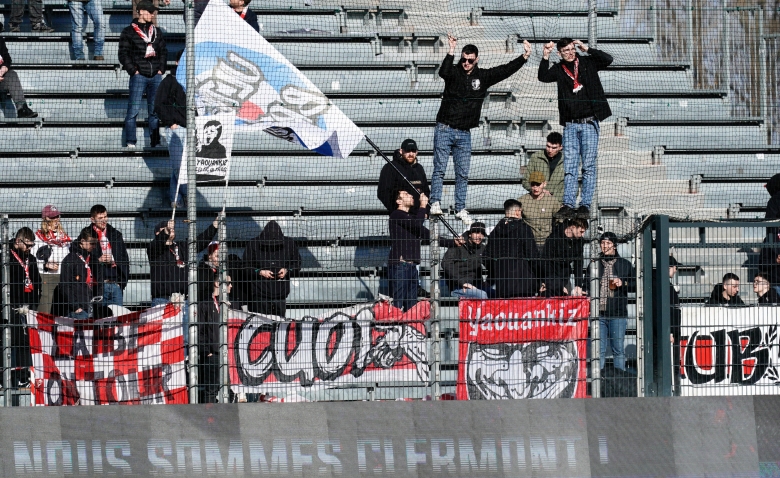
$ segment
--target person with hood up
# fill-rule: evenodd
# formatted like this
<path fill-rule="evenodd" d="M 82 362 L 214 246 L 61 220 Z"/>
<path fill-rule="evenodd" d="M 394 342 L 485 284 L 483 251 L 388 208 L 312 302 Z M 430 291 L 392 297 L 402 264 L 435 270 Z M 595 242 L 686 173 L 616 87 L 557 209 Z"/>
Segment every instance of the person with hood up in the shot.
<path fill-rule="evenodd" d="M 600 286 L 599 299 L 600 355 L 600 368 L 604 369 L 607 352 L 607 347 L 611 348 L 614 368 L 625 371 L 625 352 L 624 344 L 628 313 L 628 292 L 636 292 L 636 284 L 634 268 L 629 261 L 619 256 L 616 247 L 619 239 L 613 232 L 606 232 L 601 235 L 600 240 L 601 253 L 599 263 L 599 282 Z"/>
<path fill-rule="evenodd" d="M 483 255 L 489 278 L 495 286 L 496 296 L 500 298 L 531 297 L 535 295 L 538 289 L 532 266 L 539 257 L 533 232 L 529 225 L 522 220 L 522 204 L 513 198 L 504 202 L 505 217 L 494 228 L 488 238 L 488 243 Z"/>
<path fill-rule="evenodd" d="M 262 232 L 248 243 L 245 249 L 243 257 L 248 275 L 252 277 L 251 290 L 251 299 L 247 305 L 250 311 L 262 314 L 275 315 L 284 318 L 286 311 L 286 299 L 290 292 L 290 277 L 298 272 L 301 268 L 302 261 L 296 244 L 294 240 L 285 236 L 277 222 L 271 219 L 266 225 Z"/>
<path fill-rule="evenodd" d="M 442 261 L 442 267 L 444 274 L 443 281 L 449 294 L 453 297 L 461 298 L 488 299 L 488 293 L 483 285 L 482 272 L 482 256 L 485 248 L 484 239 L 486 235 L 485 225 L 481 222 L 473 222 L 469 230 L 463 236 L 466 242 L 461 246 L 450 247 L 446 252 Z"/>
<path fill-rule="evenodd" d="M 726 273 L 723 277 L 722 283 L 716 284 L 706 305 L 731 306 L 740 306 L 745 305 L 739 295 L 740 278 L 735 273 Z"/>
<path fill-rule="evenodd" d="M 179 173 L 186 148 L 187 127 L 186 116 L 186 94 L 182 86 L 176 79 L 176 70 L 184 50 L 180 50 L 176 57 L 176 62 L 170 73 L 162 81 L 157 90 L 155 98 L 155 112 L 159 119 L 160 125 L 165 128 L 170 161 L 171 173 L 169 188 L 169 196 L 172 208 L 186 206 L 187 184 L 178 185 Z"/>
<path fill-rule="evenodd" d="M 418 148 L 416 142 L 412 139 L 406 139 L 402 143 L 400 148 L 394 152 L 392 164 L 385 164 L 381 171 L 378 184 L 377 197 L 389 212 L 396 210 L 396 202 L 393 196 L 395 191 L 404 190 L 415 198 L 414 210 L 420 207 L 420 193 L 428 197 L 430 193 L 427 176 L 423 167 L 417 160 Z"/>
<path fill-rule="evenodd" d="M 585 295 L 586 284 L 583 273 L 584 269 L 583 260 L 584 241 L 583 236 L 588 227 L 588 221 L 582 218 L 569 218 L 554 226 L 545 243 L 541 260 L 539 264 L 545 295 L 549 297 L 566 296 L 580 296 Z M 574 282 L 570 283 L 573 274 Z"/>

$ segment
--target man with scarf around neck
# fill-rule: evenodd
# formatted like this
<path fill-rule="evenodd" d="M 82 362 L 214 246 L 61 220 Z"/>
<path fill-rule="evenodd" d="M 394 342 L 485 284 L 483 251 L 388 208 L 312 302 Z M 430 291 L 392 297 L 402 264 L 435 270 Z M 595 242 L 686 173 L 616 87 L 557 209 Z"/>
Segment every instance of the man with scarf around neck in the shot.
<path fill-rule="evenodd" d="M 232 9 L 244 20 L 256 31 L 259 32 L 259 26 L 256 13 L 249 9 L 249 5 L 251 0 L 229 0 L 229 4 Z"/>
<path fill-rule="evenodd" d="M 123 292 L 128 283 L 129 275 L 129 258 L 123 238 L 122 233 L 108 223 L 108 213 L 106 207 L 99 204 L 92 207 L 90 213 L 92 224 L 81 231 L 89 230 L 98 240 L 92 253 L 93 259 L 92 267 L 94 276 L 95 294 L 103 297 L 101 305 L 123 305 Z"/>
<path fill-rule="evenodd" d="M 89 228 L 85 228 L 73 243 L 70 252 L 63 260 L 61 266 L 61 278 L 55 294 L 55 302 L 53 307 L 55 315 L 64 315 L 77 319 L 86 319 L 91 316 L 95 286 L 95 267 L 97 262 L 94 258 L 99 256 L 96 252 L 97 236 L 94 231 Z"/>
<path fill-rule="evenodd" d="M 614 368 L 625 371 L 625 336 L 628 313 L 628 292 L 636 292 L 635 272 L 631 263 L 618 255 L 617 250 L 618 237 L 613 232 L 606 232 L 601 235 L 600 240 L 601 253 L 599 263 L 599 279 L 600 289 L 599 296 L 600 368 L 604 369 L 608 346 L 611 350 Z"/>
<path fill-rule="evenodd" d="M 166 70 L 167 60 L 167 47 L 162 32 L 152 24 L 153 14 L 158 9 L 151 2 L 145 1 L 138 4 L 138 19 L 133 22 L 121 32 L 118 49 L 118 58 L 124 70 L 130 75 L 128 107 L 124 125 L 125 145 L 129 148 L 135 148 L 137 141 L 137 124 L 136 119 L 140 110 L 143 94 L 146 93 L 151 148 L 159 145 L 160 137 L 158 129 L 159 121 L 154 109 L 156 92 L 162 80 L 162 73 Z"/>
<path fill-rule="evenodd" d="M 277 222 L 271 219 L 266 225 L 261 233 L 246 245 L 243 257 L 248 277 L 252 278 L 250 286 L 251 294 L 251 299 L 247 305 L 250 311 L 258 313 L 284 317 L 286 312 L 286 299 L 290 292 L 290 277 L 298 272 L 301 268 L 302 262 L 298 247 L 293 239 L 285 236 Z"/>
<path fill-rule="evenodd" d="M 10 241 L 8 270 L 9 274 L 11 317 L 11 326 L 12 367 L 32 367 L 29 339 L 26 328 L 26 309 L 36 310 L 38 306 L 41 292 L 41 281 L 35 257 L 30 252 L 34 244 L 34 234 L 30 228 L 24 227 L 19 229 L 14 239 Z M 26 383 L 29 379 L 29 375 L 24 371 L 19 380 Z"/>
<path fill-rule="evenodd" d="M 550 67 L 549 56 L 556 44 L 551 42 L 544 45 L 543 58 L 539 65 L 538 80 L 545 83 L 557 83 L 559 118 L 560 124 L 564 126 L 563 139 L 564 173 L 564 189 L 563 206 L 559 214 L 562 218 L 576 214 L 582 217 L 589 217 L 592 200 L 596 188 L 597 174 L 596 164 L 600 129 L 599 122 L 604 120 L 612 114 L 597 72 L 605 69 L 614 61 L 610 55 L 594 48 L 590 48 L 578 40 L 563 38 L 557 42 L 557 48 L 562 60 Z M 583 181 L 579 208 L 575 210 L 580 162 L 582 162 Z M 577 47 L 589 56 L 577 55 Z"/>
<path fill-rule="evenodd" d="M 172 294 L 177 293 L 186 297 L 188 293 L 188 245 L 186 240 L 176 241 L 175 220 L 167 220 L 157 224 L 155 228 L 155 237 L 147 247 L 147 254 L 150 265 L 152 307 L 170 302 Z M 207 247 L 217 233 L 219 217 L 195 239 L 198 252 Z M 188 303 L 185 299 L 182 322 L 186 347 L 188 342 L 189 308 Z"/>
<path fill-rule="evenodd" d="M 171 176 L 169 184 L 169 197 L 172 208 L 186 206 L 187 184 L 178 185 L 179 174 L 186 147 L 187 126 L 186 117 L 186 94 L 182 86 L 176 79 L 176 71 L 184 50 L 180 50 L 176 57 L 176 64 L 162 81 L 157 90 L 155 98 L 155 112 L 159 119 L 160 125 L 166 128 L 166 136 L 169 153 L 171 172 Z"/>
<path fill-rule="evenodd" d="M 46 205 L 42 211 L 42 220 L 40 229 L 35 232 L 35 244 L 31 252 L 36 257 L 39 271 L 42 277 L 41 296 L 38 311 L 46 313 L 51 312 L 54 291 L 60 279 L 60 266 L 63 259 L 69 254 L 72 240 L 65 231 L 60 220 L 60 212 L 55 205 Z"/>

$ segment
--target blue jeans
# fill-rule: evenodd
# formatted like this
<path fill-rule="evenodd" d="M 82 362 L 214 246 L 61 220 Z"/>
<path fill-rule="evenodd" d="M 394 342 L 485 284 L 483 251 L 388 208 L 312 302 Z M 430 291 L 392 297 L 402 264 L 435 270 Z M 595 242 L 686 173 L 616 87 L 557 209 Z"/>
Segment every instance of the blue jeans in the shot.
<path fill-rule="evenodd" d="M 115 283 L 103 282 L 102 304 L 103 306 L 114 305 L 123 306 L 123 292 L 119 284 Z"/>
<path fill-rule="evenodd" d="M 459 288 L 451 291 L 451 296 L 453 297 L 469 299 L 477 299 L 484 300 L 488 299 L 488 293 L 480 289 L 467 289 Z"/>
<path fill-rule="evenodd" d="M 185 349 L 188 345 L 189 341 L 189 303 L 186 299 L 183 304 L 183 309 L 182 324 L 184 341 Z M 154 307 L 170 303 L 170 300 L 167 298 L 153 298 L 151 303 L 151 307 Z"/>
<path fill-rule="evenodd" d="M 597 159 L 600 127 L 598 121 L 594 121 L 585 124 L 573 123 L 566 123 L 563 134 L 564 176 L 564 193 L 563 204 L 572 208 L 575 208 L 578 185 L 578 178 L 581 161 L 583 174 L 582 192 L 579 205 L 590 208 L 597 181 Z"/>
<path fill-rule="evenodd" d="M 389 264 L 388 271 L 390 294 L 393 299 L 393 305 L 401 310 L 406 311 L 413 307 L 417 302 L 418 272 L 415 264 L 411 263 L 400 262 Z"/>
<path fill-rule="evenodd" d="M 166 134 L 168 145 L 171 170 L 171 176 L 169 190 L 169 194 L 170 202 L 178 202 L 179 198 L 186 199 L 187 193 L 187 185 L 183 184 L 179 186 L 179 195 L 176 194 L 180 168 L 186 149 L 186 145 L 187 129 L 180 126 L 175 129 L 166 128 Z"/>
<path fill-rule="evenodd" d="M 89 312 L 82 310 L 82 312 L 78 312 L 78 313 L 74 311 L 69 313 L 68 317 L 81 320 L 88 319 L 90 316 Z"/>
<path fill-rule="evenodd" d="M 442 197 L 443 183 L 448 164 L 450 152 L 452 153 L 456 179 L 455 186 L 455 208 L 457 213 L 465 208 L 467 193 L 471 154 L 471 135 L 469 131 L 455 129 L 438 122 L 435 127 L 434 138 L 434 168 L 431 181 L 431 203 L 440 202 Z"/>
<path fill-rule="evenodd" d="M 599 317 L 600 337 L 600 368 L 604 369 L 608 343 L 611 348 L 613 359 L 614 367 L 621 370 L 625 370 L 625 348 L 624 341 L 627 324 L 627 318 Z"/>
<path fill-rule="evenodd" d="M 94 24 L 94 32 L 95 44 L 94 55 L 97 56 L 103 55 L 103 48 L 105 37 L 105 28 L 104 17 L 102 7 L 100 0 L 92 0 L 87 3 L 83 3 L 79 1 L 75 0 L 68 2 L 72 21 L 72 26 L 71 37 L 74 54 L 76 60 L 81 60 L 85 59 L 83 48 L 83 34 L 86 29 L 88 21 L 87 17 L 91 18 Z"/>
<path fill-rule="evenodd" d="M 780 286 L 774 286 L 774 287 L 778 294 L 780 294 Z"/>
<path fill-rule="evenodd" d="M 127 113 L 125 119 L 124 126 L 125 140 L 126 144 L 136 144 L 137 140 L 136 126 L 136 119 L 138 115 L 143 97 L 144 92 L 146 93 L 149 125 L 150 132 L 158 128 L 159 124 L 158 118 L 154 112 L 154 103 L 157 90 L 162 80 L 162 75 L 157 74 L 151 78 L 146 77 L 140 74 L 135 74 L 130 76 L 129 85 L 129 99 Z"/>

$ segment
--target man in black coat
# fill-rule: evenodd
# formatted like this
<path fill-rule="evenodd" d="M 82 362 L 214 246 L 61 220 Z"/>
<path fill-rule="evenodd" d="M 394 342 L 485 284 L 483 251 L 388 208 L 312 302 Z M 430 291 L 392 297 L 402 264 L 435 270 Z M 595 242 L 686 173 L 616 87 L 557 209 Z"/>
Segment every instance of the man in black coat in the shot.
<path fill-rule="evenodd" d="M 208 295 L 203 297 L 199 297 L 198 304 L 198 318 L 199 382 L 201 386 L 199 393 L 199 403 L 216 403 L 220 385 L 219 370 L 220 325 L 221 320 L 219 296 L 220 292 L 220 281 L 214 281 Z M 228 275 L 226 279 L 227 295 L 231 294 L 232 286 L 232 279 Z M 227 306 L 231 306 L 229 301 Z"/>
<path fill-rule="evenodd" d="M 92 207 L 90 213 L 92 224 L 81 231 L 90 231 L 98 239 L 94 251 L 92 251 L 93 261 L 91 265 L 94 278 L 95 295 L 103 296 L 102 305 L 106 306 L 111 305 L 123 306 L 123 292 L 129 280 L 129 258 L 126 246 L 121 232 L 108 223 L 108 212 L 104 205 L 97 204 Z"/>
<path fill-rule="evenodd" d="M 765 219 L 770 220 L 776 220 L 780 219 L 780 173 L 779 173 L 772 176 L 765 186 L 770 196 L 770 198 L 766 206 Z M 767 242 L 772 243 L 780 243 L 780 227 L 774 228 L 767 228 Z"/>
<path fill-rule="evenodd" d="M 768 274 L 763 272 L 758 272 L 755 277 L 753 284 L 753 289 L 757 297 L 757 303 L 760 305 L 775 305 L 780 304 L 780 294 L 770 285 Z"/>
<path fill-rule="evenodd" d="M 26 328 L 26 309 L 36 310 L 38 306 L 41 294 L 42 282 L 39 272 L 36 258 L 29 252 L 35 244 L 35 237 L 33 231 L 27 227 L 23 227 L 18 231 L 9 248 L 10 254 L 8 267 L 9 275 L 11 315 L 11 331 L 12 367 L 28 367 L 32 365 L 29 340 Z M 28 379 L 27 373 L 23 371 L 20 380 L 24 382 Z"/>
<path fill-rule="evenodd" d="M 179 62 L 184 50 L 180 50 L 176 57 L 176 63 L 169 74 L 163 79 L 157 90 L 155 98 L 155 112 L 159 120 L 160 125 L 166 128 L 166 136 L 169 153 L 171 172 L 169 187 L 169 199 L 173 206 L 180 207 L 185 205 L 187 194 L 187 184 L 178 185 L 179 173 L 186 148 L 187 127 L 186 116 L 186 94 L 182 86 L 176 79 L 176 72 Z"/>
<path fill-rule="evenodd" d="M 599 122 L 611 116 L 611 111 L 598 75 L 599 71 L 607 68 L 614 61 L 611 56 L 594 48 L 590 48 L 578 40 L 563 38 L 557 42 L 557 48 L 562 61 L 550 67 L 549 56 L 556 44 L 549 42 L 544 46 L 543 57 L 538 70 L 538 80 L 545 83 L 557 83 L 560 124 L 564 126 L 563 139 L 564 173 L 564 196 L 560 216 L 567 217 L 577 214 L 581 217 L 588 217 L 597 179 L 596 163 L 600 129 Z M 580 208 L 575 210 L 580 162 L 582 162 L 583 180 L 581 193 Z M 588 53 L 588 56 L 577 55 L 577 47 L 584 53 Z"/>
<path fill-rule="evenodd" d="M 444 279 L 443 281 L 452 297 L 459 297 L 481 299 L 488 299 L 488 294 L 483 284 L 482 274 L 483 270 L 482 263 L 482 258 L 485 248 L 484 240 L 486 233 L 484 222 L 473 222 L 469 230 L 462 235 L 466 241 L 463 245 L 450 247 L 446 252 L 442 261 Z"/>
<path fill-rule="evenodd" d="M 249 9 L 248 5 L 250 4 L 251 0 L 230 0 L 229 3 L 230 7 L 244 20 L 256 31 L 259 32 L 259 26 L 256 13 Z"/>
<path fill-rule="evenodd" d="M 488 244 L 483 255 L 484 261 L 490 280 L 495 286 L 497 298 L 533 297 L 538 290 L 537 281 L 532 270 L 532 265 L 538 258 L 538 253 L 532 229 L 521 219 L 522 211 L 521 203 L 513 198 L 504 202 L 505 217 L 494 228 L 488 238 Z"/>
<path fill-rule="evenodd" d="M 142 1 L 138 6 L 138 18 L 122 31 L 119 38 L 118 57 L 123 69 L 130 75 L 128 108 L 124 123 L 125 145 L 129 148 L 135 148 L 137 140 L 136 121 L 142 102 L 143 93 L 147 95 L 148 120 L 150 136 L 150 147 L 156 147 L 160 141 L 158 117 L 155 113 L 155 102 L 156 92 L 162 80 L 162 75 L 167 67 L 167 47 L 161 30 L 153 25 L 153 15 L 158 9 L 150 1 Z"/>
<path fill-rule="evenodd" d="M 296 244 L 293 239 L 285 237 L 277 221 L 271 220 L 266 225 L 262 232 L 247 244 L 243 257 L 245 264 L 245 268 L 252 279 L 252 296 L 248 306 L 249 310 L 258 313 L 284 317 L 286 310 L 286 299 L 290 292 L 290 277 L 300 270 L 302 261 Z"/>
<path fill-rule="evenodd" d="M 681 363 L 680 348 L 681 326 L 681 317 L 680 300 L 679 295 L 672 281 L 680 264 L 675 257 L 670 256 L 669 261 L 670 295 L 670 340 L 672 344 L 672 355 L 674 387 L 674 395 L 680 396 L 680 382 L 681 378 L 680 367 Z"/>
<path fill-rule="evenodd" d="M 26 102 L 21 82 L 15 70 L 11 69 L 12 60 L 4 39 L 0 36 L 0 91 L 8 92 L 17 110 L 17 118 L 35 118 L 39 115 L 30 109 Z"/>
<path fill-rule="evenodd" d="M 776 292 L 780 293 L 780 242 L 768 243 L 761 249 L 760 258 L 760 262 L 758 266 L 759 271 L 763 272 Z"/>
<path fill-rule="evenodd" d="M 555 225 L 545 242 L 542 258 L 539 264 L 541 282 L 545 284 L 544 288 L 545 295 L 549 297 L 564 296 L 581 296 L 585 294 L 586 284 L 584 277 L 583 255 L 584 247 L 583 235 L 588 228 L 588 222 L 581 218 L 571 218 Z M 570 285 L 570 278 L 574 274 L 574 283 Z"/>
<path fill-rule="evenodd" d="M 735 273 L 726 273 L 723 278 L 722 283 L 716 284 L 706 305 L 731 306 L 740 306 L 745 305 L 739 295 L 740 278 Z"/>
<path fill-rule="evenodd" d="M 604 369 L 608 345 L 611 349 L 614 368 L 625 371 L 625 335 L 627 324 L 628 312 L 627 308 L 629 292 L 636 292 L 636 282 L 634 268 L 629 261 L 619 256 L 616 249 L 618 241 L 617 236 L 611 232 L 604 232 L 600 238 L 601 256 L 599 262 L 599 281 L 600 285 L 599 300 L 600 352 L 600 368 Z"/>
<path fill-rule="evenodd" d="M 95 280 L 94 267 L 96 263 L 95 257 L 100 257 L 99 253 L 95 254 L 97 241 L 97 237 L 91 228 L 85 228 L 73 243 L 70 252 L 63 260 L 60 267 L 61 273 L 60 282 L 55 293 L 55 298 L 52 310 L 58 309 L 57 314 L 79 319 L 89 318 L 92 312 L 92 300 L 94 296 Z"/>
<path fill-rule="evenodd" d="M 427 177 L 423 167 L 417 160 L 418 147 L 414 139 L 407 139 L 402 142 L 400 149 L 394 152 L 392 164 L 385 164 L 381 171 L 378 184 L 377 197 L 390 213 L 396 209 L 396 203 L 394 192 L 401 190 L 406 191 L 415 198 L 415 205 L 413 209 L 413 215 L 420 206 L 420 192 L 429 198 L 430 194 Z M 411 185 L 404 178 L 408 179 Z"/>

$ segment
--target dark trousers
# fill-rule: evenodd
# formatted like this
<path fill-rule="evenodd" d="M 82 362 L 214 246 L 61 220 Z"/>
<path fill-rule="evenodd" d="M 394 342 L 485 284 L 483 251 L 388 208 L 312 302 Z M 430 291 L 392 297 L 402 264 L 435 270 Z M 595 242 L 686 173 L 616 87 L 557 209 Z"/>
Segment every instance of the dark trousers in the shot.
<path fill-rule="evenodd" d="M 286 309 L 286 299 L 266 299 L 259 297 L 248 303 L 248 309 L 252 312 L 267 315 L 273 315 L 281 317 L 285 317 Z"/>
<path fill-rule="evenodd" d="M 396 263 L 390 263 L 388 269 L 388 275 L 390 294 L 393 299 L 393 305 L 401 310 L 406 311 L 412 308 L 417 302 L 417 292 L 419 275 L 415 264 L 406 262 L 398 262 Z"/>
<path fill-rule="evenodd" d="M 15 106 L 17 109 L 25 104 L 25 99 L 22 86 L 19 78 L 15 70 L 9 69 L 2 78 L 4 78 L 0 83 L 0 91 L 8 93 L 13 101 Z"/>
<path fill-rule="evenodd" d="M 29 0 L 30 21 L 33 25 L 42 23 L 43 15 L 43 0 Z M 12 0 L 11 13 L 9 23 L 14 25 L 21 24 L 24 12 L 24 0 Z"/>
<path fill-rule="evenodd" d="M 198 367 L 199 395 L 199 403 L 216 403 L 219 390 L 219 355 L 215 353 L 210 355 L 201 352 Z"/>

